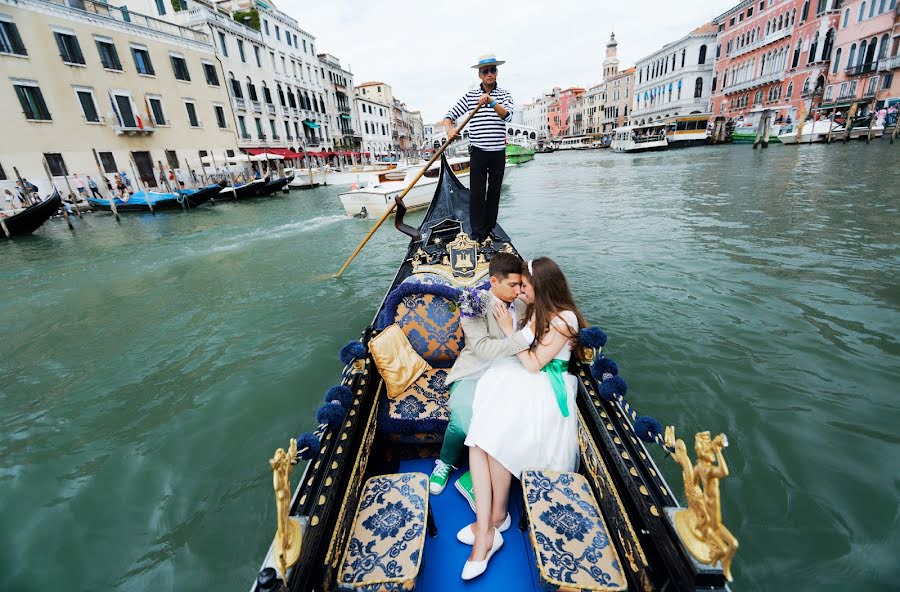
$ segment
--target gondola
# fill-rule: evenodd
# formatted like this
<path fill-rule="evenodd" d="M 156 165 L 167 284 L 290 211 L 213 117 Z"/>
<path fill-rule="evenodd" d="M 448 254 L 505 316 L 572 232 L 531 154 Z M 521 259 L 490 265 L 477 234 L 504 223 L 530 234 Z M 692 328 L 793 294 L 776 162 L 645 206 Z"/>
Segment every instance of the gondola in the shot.
<path fill-rule="evenodd" d="M 266 183 L 265 179 L 255 179 L 244 184 L 235 186 L 227 185 L 220 190 L 219 194 L 215 195 L 217 200 L 229 200 L 250 198 L 259 196 L 261 190 L 265 187 Z"/>
<path fill-rule="evenodd" d="M 43 201 L 32 205 L 17 214 L 2 219 L 10 238 L 31 234 L 47 221 L 49 218 L 58 212 L 62 202 L 61 198 L 58 192 L 54 192 L 52 195 Z M 0 232 L 0 238 L 7 238 L 6 232 Z"/>
<path fill-rule="evenodd" d="M 429 495 L 427 479 L 436 459 L 448 418 L 445 372 L 462 346 L 457 299 L 462 290 L 486 285 L 488 261 L 499 251 L 519 255 L 505 231 L 498 226 L 492 239 L 480 245 L 469 238 L 469 193 L 442 158 L 440 179 L 433 201 L 418 229 L 403 223 L 405 209 L 400 203 L 394 226 L 413 239 L 371 324 L 339 353 L 342 369 L 338 384 L 329 389 L 316 416 L 317 429 L 289 441 L 271 459 L 277 515 L 274 538 L 250 592 L 325 590 L 632 590 L 636 591 L 727 590 L 731 559 L 738 544 L 720 521 L 718 479 L 728 472 L 721 451 L 728 441 L 722 436 L 696 435 L 704 455 L 694 464 L 683 441 L 653 418 L 637 415 L 625 399 L 627 385 L 614 362 L 600 353 L 607 338 L 598 328 L 580 335 L 589 362 L 572 362 L 568 370 L 578 378 L 577 406 L 580 458 L 578 473 L 550 473 L 526 470 L 509 497 L 513 526 L 504 534 L 505 544 L 483 575 L 473 582 L 463 582 L 459 575 L 470 548 L 455 540 L 456 531 L 475 519 L 466 501 L 450 486 L 439 496 Z M 406 390 L 389 398 L 373 352 L 373 340 L 393 325 L 402 327 L 412 347 L 431 366 Z M 681 507 L 646 446 L 660 447 L 681 466 L 685 483 L 690 483 L 687 508 Z M 291 495 L 291 465 L 308 460 L 296 488 Z M 706 443 L 718 446 L 711 461 Z"/>
<path fill-rule="evenodd" d="M 288 185 L 293 178 L 293 176 L 289 177 L 283 177 L 270 180 L 265 184 L 259 192 L 259 196 L 266 196 L 274 194 L 283 189 Z"/>
<path fill-rule="evenodd" d="M 170 210 L 195 208 L 215 197 L 220 189 L 220 185 L 211 185 L 195 192 L 184 192 L 170 193 L 138 191 L 131 195 L 126 202 L 116 197 L 114 201 L 117 212 L 149 212 L 151 203 L 154 210 Z M 89 197 L 88 201 L 93 209 L 105 211 L 113 211 L 109 200 Z"/>
<path fill-rule="evenodd" d="M 196 190 L 178 190 L 177 193 L 183 197 L 185 205 L 189 208 L 195 208 L 217 197 L 219 193 L 224 186 L 224 182 L 218 182 L 206 186 Z"/>

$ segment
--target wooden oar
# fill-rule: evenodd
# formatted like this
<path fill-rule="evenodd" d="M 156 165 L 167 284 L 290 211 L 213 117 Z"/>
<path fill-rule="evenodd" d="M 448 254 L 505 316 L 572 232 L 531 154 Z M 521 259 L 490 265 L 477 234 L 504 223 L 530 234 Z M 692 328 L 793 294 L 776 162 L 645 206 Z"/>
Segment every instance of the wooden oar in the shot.
<path fill-rule="evenodd" d="M 396 206 L 396 200 L 383 215 L 369 232 L 334 277 L 340 277 L 352 261 L 385 220 L 390 216 Z M 396 199 L 397 201 L 401 201 L 420 179 L 434 162 L 439 158 L 450 144 L 453 140 L 449 139 L 438 149 L 434 155 L 418 174 Z M 479 104 L 463 121 L 457 130 L 459 133 L 464 128 L 481 107 Z"/>

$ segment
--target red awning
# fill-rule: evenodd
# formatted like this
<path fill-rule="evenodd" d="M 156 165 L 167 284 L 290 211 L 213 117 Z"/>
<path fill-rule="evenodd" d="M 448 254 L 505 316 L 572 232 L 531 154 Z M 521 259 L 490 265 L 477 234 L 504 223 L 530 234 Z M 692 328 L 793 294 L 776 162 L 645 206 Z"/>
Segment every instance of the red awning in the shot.
<path fill-rule="evenodd" d="M 275 153 L 275 149 L 255 148 L 244 148 L 243 150 L 251 155 L 256 155 L 268 152 L 271 153 Z"/>
<path fill-rule="evenodd" d="M 243 150 L 251 155 L 257 155 L 265 153 L 276 154 L 285 158 L 301 158 L 304 154 L 295 152 L 293 150 L 286 148 L 276 148 L 245 148 Z"/>

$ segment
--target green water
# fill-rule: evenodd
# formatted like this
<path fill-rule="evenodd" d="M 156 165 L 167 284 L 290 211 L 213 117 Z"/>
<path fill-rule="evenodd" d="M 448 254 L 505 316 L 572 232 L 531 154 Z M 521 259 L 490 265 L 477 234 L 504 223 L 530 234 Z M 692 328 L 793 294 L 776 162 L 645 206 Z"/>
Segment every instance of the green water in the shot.
<path fill-rule="evenodd" d="M 391 228 L 379 232 L 339 282 L 330 278 L 372 223 L 345 218 L 332 187 L 268 199 L 156 215 L 126 215 L 118 226 L 108 214 L 85 215 L 72 235 L 58 219 L 48 222 L 33 238 L 0 244 L 2 347 L 0 351 L 0 590 L 247 590 L 272 537 L 275 520 L 268 457 L 291 436 L 309 430 L 322 395 L 339 374 L 338 350 L 370 321 L 408 242 Z M 884 142 L 861 145 L 702 148 L 634 156 L 599 152 L 546 154 L 508 174 L 499 220 L 525 255 L 554 257 L 566 271 L 586 316 L 611 336 L 605 352 L 618 362 L 637 411 L 677 426 L 682 438 L 704 428 L 728 433 L 731 476 L 722 484 L 725 520 L 740 541 L 733 590 L 895 590 L 900 573 L 900 468 L 898 340 L 900 330 L 899 149 Z M 655 453 L 673 486 L 681 483 L 673 464 Z"/>

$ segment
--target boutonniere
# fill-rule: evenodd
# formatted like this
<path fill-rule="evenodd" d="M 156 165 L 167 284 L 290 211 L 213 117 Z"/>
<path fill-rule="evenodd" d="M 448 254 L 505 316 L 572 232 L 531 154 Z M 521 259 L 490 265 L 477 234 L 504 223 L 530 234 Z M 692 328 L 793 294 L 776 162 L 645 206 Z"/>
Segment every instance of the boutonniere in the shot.
<path fill-rule="evenodd" d="M 486 291 L 473 288 L 462 289 L 458 303 L 460 314 L 465 317 L 473 318 L 482 316 L 485 311 L 488 299 Z"/>

